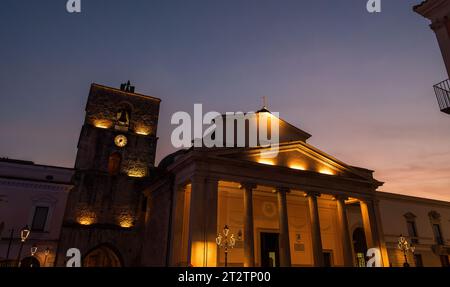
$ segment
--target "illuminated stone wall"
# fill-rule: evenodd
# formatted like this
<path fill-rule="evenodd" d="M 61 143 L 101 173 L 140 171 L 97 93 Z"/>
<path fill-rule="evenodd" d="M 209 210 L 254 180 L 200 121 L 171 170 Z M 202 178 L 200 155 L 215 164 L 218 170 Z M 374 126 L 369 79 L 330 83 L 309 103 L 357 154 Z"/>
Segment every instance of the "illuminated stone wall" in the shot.
<path fill-rule="evenodd" d="M 99 85 L 93 84 L 90 93 L 86 107 L 86 114 L 85 123 L 92 125 L 103 123 L 105 127 L 113 127 L 116 120 L 118 110 L 121 108 L 129 108 L 131 113 L 129 129 L 140 134 L 144 133 L 151 136 L 156 136 L 159 110 L 159 99 L 143 95 L 125 92 L 112 88 Z"/>
<path fill-rule="evenodd" d="M 63 227 L 61 243 L 59 264 L 63 264 L 63 252 L 69 248 L 75 247 L 80 249 L 83 256 L 95 248 L 104 244 L 108 244 L 125 266 L 135 266 L 140 264 L 140 258 L 142 242 L 142 229 L 145 213 L 145 207 L 146 199 L 143 194 L 143 189 L 153 175 L 156 147 L 156 134 L 160 100 L 155 98 L 111 88 L 92 84 L 86 108 L 85 122 L 81 130 L 75 167 L 76 171 L 73 181 L 75 186 L 69 197 Z M 111 171 L 111 160 L 115 156 L 120 159 L 116 161 L 118 167 L 115 172 Z M 121 146 L 115 140 L 118 135 L 126 137 L 126 144 Z M 127 120 L 126 124 L 122 123 L 121 115 Z"/>
<path fill-rule="evenodd" d="M 311 237 L 311 228 L 309 218 L 308 208 L 306 199 L 297 191 L 293 191 L 287 196 L 288 208 L 289 234 L 292 266 L 313 266 L 313 259 Z M 279 232 L 277 201 L 276 195 L 270 192 L 270 188 L 262 187 L 258 187 L 253 196 L 255 255 L 256 264 L 259 265 L 261 261 L 260 250 L 261 243 L 260 236 L 260 232 Z M 218 233 L 226 223 L 236 237 L 240 230 L 243 234 L 243 221 L 244 217 L 243 196 L 243 191 L 231 183 L 219 184 L 219 202 Z M 343 265 L 342 251 L 337 231 L 336 212 L 336 203 L 330 198 L 324 198 L 319 199 L 319 212 L 321 228 L 321 232 L 324 251 L 332 253 L 333 266 L 338 266 Z M 236 247 L 230 254 L 228 258 L 229 265 L 239 266 L 243 266 L 244 259 L 243 242 L 243 237 L 237 241 Z M 219 265 L 224 265 L 224 254 L 222 250 L 219 254 Z"/>

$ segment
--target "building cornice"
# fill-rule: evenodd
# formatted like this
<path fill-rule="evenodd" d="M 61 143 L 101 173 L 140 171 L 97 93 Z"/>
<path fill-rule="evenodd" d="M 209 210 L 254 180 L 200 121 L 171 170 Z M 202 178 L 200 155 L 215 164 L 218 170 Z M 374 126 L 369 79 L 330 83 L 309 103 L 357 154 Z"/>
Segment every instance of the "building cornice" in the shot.
<path fill-rule="evenodd" d="M 450 206 L 450 202 L 441 200 L 439 200 L 424 198 L 412 196 L 393 193 L 386 192 L 382 191 L 378 191 L 375 196 L 379 199 L 386 199 L 404 201 L 410 201 L 410 202 L 426 204 L 431 205 L 429 204 L 439 207 L 444 207 L 449 208 Z"/>
<path fill-rule="evenodd" d="M 161 99 L 148 95 L 146 95 L 138 93 L 133 93 L 125 91 L 115 88 L 110 87 L 95 83 L 92 83 L 91 88 L 94 87 L 98 89 L 108 90 L 109 91 L 115 93 L 119 93 L 123 95 L 139 97 L 148 100 L 152 100 L 157 102 L 161 102 Z"/>
<path fill-rule="evenodd" d="M 426 18 L 432 20 L 434 15 L 438 14 L 439 11 L 441 11 L 444 5 L 448 5 L 448 0 L 426 0 L 413 7 L 413 10 L 417 13 Z"/>
<path fill-rule="evenodd" d="M 0 186 L 5 186 L 22 188 L 27 189 L 36 189 L 52 191 L 59 191 L 68 192 L 73 186 L 74 185 L 60 183 L 46 182 L 35 181 L 33 180 L 15 179 L 0 177 Z"/>

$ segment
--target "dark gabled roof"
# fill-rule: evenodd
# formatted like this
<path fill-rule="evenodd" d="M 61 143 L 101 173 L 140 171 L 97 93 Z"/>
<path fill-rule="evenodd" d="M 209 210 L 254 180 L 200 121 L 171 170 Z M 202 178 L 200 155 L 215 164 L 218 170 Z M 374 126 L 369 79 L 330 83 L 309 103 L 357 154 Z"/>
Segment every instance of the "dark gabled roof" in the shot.
<path fill-rule="evenodd" d="M 161 169 L 166 170 L 168 166 L 170 166 L 176 159 L 179 155 L 182 155 L 188 152 L 190 150 L 188 149 L 182 149 L 168 155 L 162 159 L 158 165 L 158 168 Z"/>

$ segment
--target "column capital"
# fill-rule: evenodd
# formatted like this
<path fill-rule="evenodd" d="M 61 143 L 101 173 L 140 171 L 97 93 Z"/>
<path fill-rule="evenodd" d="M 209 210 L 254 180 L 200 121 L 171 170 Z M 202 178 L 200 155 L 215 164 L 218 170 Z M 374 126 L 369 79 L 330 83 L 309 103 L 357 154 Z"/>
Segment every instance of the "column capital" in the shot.
<path fill-rule="evenodd" d="M 362 202 L 366 204 L 375 204 L 379 202 L 379 199 L 372 197 L 362 197 L 360 198 L 356 198 L 361 202 Z"/>
<path fill-rule="evenodd" d="M 320 197 L 321 195 L 321 193 L 317 192 L 305 192 L 305 195 L 303 196 L 308 197 Z"/>
<path fill-rule="evenodd" d="M 185 191 L 186 191 L 186 189 L 188 185 L 189 184 L 184 183 L 180 183 L 178 184 L 174 184 L 175 188 L 174 188 L 175 190 L 180 192 Z"/>
<path fill-rule="evenodd" d="M 339 194 L 338 195 L 334 195 L 333 198 L 338 201 L 344 201 L 348 200 L 349 197 L 345 195 Z"/>
<path fill-rule="evenodd" d="M 290 191 L 290 189 L 286 187 L 280 186 L 281 187 L 276 187 L 275 190 L 276 193 L 289 193 Z"/>
<path fill-rule="evenodd" d="M 258 184 L 251 182 L 241 182 L 240 185 L 240 187 L 238 188 L 243 189 L 255 189 L 257 185 Z"/>
<path fill-rule="evenodd" d="M 218 182 L 219 180 L 219 178 L 215 176 L 212 176 L 208 174 L 200 173 L 195 173 L 191 175 L 189 179 L 190 179 L 190 183 L 192 183 L 195 181 L 213 182 Z"/>

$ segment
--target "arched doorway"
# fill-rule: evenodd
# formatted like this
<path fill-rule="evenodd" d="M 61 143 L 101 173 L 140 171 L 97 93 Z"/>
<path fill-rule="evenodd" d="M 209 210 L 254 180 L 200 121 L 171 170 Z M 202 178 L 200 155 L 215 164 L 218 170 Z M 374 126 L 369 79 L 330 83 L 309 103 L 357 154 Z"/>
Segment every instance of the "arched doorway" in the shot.
<path fill-rule="evenodd" d="M 366 258 L 365 258 L 367 250 L 367 245 L 365 236 L 364 229 L 360 227 L 357 227 L 353 232 L 352 238 L 353 240 L 354 250 L 356 257 L 357 266 L 360 267 L 365 267 L 366 265 Z"/>
<path fill-rule="evenodd" d="M 115 248 L 105 245 L 101 245 L 89 251 L 84 257 L 83 262 L 83 267 L 121 267 L 122 265 L 119 253 L 113 249 Z"/>
<path fill-rule="evenodd" d="M 28 268 L 35 267 L 40 267 L 40 263 L 38 259 L 33 256 L 23 258 L 20 262 L 20 267 Z"/>

